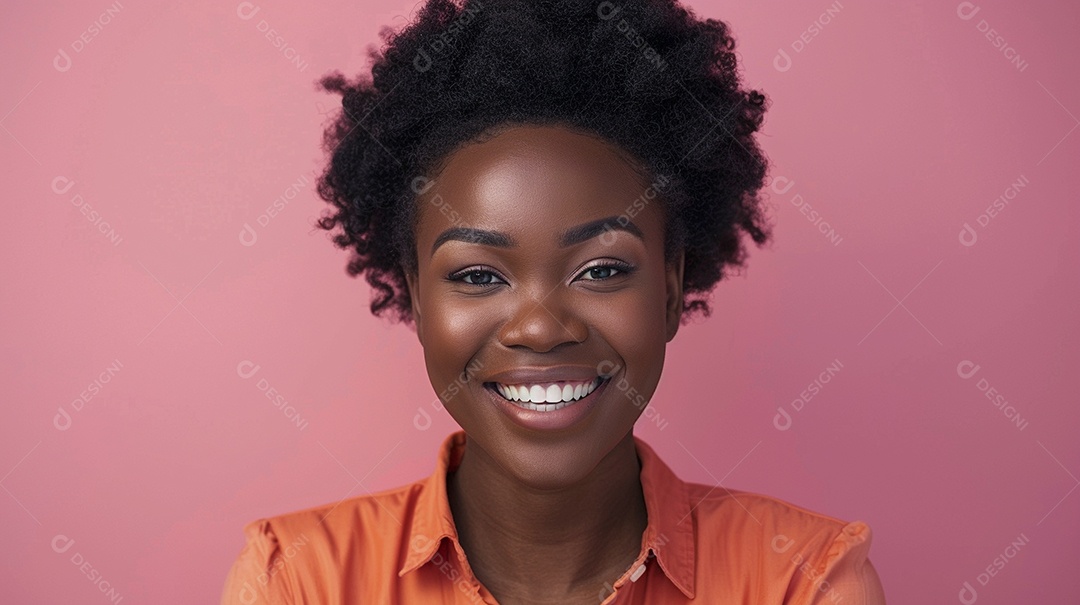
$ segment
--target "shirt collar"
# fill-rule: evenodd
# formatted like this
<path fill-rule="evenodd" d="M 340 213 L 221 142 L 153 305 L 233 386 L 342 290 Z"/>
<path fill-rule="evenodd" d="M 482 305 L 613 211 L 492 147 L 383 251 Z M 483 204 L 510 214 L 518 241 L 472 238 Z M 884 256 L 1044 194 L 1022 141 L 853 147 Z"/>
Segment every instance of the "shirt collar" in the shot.
<path fill-rule="evenodd" d="M 648 517 L 647 527 L 642 539 L 643 547 L 651 549 L 665 574 L 689 599 L 694 598 L 696 559 L 695 540 L 688 488 L 646 443 L 634 435 L 641 471 L 640 475 Z M 446 486 L 447 474 L 459 466 L 466 444 L 466 434 L 459 430 L 447 436 L 440 447 L 434 473 L 422 481 L 414 512 L 407 524 L 408 553 L 399 572 L 399 577 L 421 566 L 433 557 L 444 537 L 450 537 L 459 551 L 458 538 L 449 503 Z"/>

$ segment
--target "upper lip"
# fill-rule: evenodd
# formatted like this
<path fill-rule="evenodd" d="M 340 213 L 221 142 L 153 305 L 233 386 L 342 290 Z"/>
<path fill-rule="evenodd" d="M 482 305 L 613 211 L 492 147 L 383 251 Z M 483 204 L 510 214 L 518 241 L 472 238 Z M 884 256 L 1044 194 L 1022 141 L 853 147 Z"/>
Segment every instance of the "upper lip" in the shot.
<path fill-rule="evenodd" d="M 535 367 L 520 367 L 498 373 L 488 377 L 488 381 L 505 385 L 536 384 L 544 384 L 558 382 L 590 382 L 600 375 L 596 367 L 584 366 L 563 366 Z"/>

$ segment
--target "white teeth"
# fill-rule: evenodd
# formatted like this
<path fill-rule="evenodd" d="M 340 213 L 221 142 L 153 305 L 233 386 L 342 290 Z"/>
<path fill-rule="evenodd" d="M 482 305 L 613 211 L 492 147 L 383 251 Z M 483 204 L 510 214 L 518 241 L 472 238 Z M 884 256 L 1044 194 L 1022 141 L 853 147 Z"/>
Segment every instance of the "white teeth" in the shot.
<path fill-rule="evenodd" d="M 495 388 L 500 395 L 524 408 L 536 411 L 553 411 L 574 403 L 590 393 L 600 384 L 602 378 L 598 377 L 589 382 L 573 384 L 525 385 L 505 385 L 496 383 Z"/>

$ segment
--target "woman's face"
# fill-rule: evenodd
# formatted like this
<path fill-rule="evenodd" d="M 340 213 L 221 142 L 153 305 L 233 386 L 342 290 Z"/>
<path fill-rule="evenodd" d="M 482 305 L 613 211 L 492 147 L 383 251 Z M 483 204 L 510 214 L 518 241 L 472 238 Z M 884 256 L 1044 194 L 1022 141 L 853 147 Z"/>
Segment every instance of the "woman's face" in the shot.
<path fill-rule="evenodd" d="M 662 185 L 646 183 L 610 145 L 595 138 L 554 126 L 517 126 L 451 153 L 439 175 L 422 190 L 416 235 L 418 274 L 407 276 L 417 333 L 423 347 L 429 379 L 446 408 L 474 443 L 522 483 L 538 488 L 557 488 L 582 480 L 630 431 L 659 383 L 667 343 L 676 335 L 682 306 L 682 256 L 670 267 L 664 263 L 664 210 L 659 196 Z M 513 386 L 519 401 L 508 400 L 496 385 Z"/>

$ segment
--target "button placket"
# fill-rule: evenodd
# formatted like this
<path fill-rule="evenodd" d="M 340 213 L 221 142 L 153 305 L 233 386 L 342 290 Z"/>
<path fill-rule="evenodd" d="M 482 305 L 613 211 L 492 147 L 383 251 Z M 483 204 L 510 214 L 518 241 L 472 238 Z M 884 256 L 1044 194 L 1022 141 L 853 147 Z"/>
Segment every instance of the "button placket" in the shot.
<path fill-rule="evenodd" d="M 620 577 L 616 581 L 612 586 L 612 593 L 602 601 L 600 605 L 611 605 L 615 603 L 621 589 L 627 582 L 634 583 L 643 576 L 647 569 L 647 562 L 655 556 L 650 547 L 644 557 L 637 558 Z"/>

